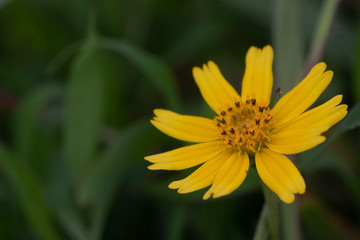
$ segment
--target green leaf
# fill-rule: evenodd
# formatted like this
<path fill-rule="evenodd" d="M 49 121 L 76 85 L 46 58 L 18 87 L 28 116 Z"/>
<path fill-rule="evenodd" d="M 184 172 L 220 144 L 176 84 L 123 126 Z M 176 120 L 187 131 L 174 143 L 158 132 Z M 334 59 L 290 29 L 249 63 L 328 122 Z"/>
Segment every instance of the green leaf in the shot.
<path fill-rule="evenodd" d="M 299 167 L 302 169 L 308 168 L 310 167 L 320 160 L 321 158 L 322 153 L 326 150 L 334 139 L 346 131 L 351 130 L 360 126 L 360 102 L 358 102 L 349 112 L 348 114 L 337 126 L 330 137 L 322 144 L 312 149 L 300 154 L 302 161 L 300 161 Z"/>
<path fill-rule="evenodd" d="M 176 110 L 180 110 L 180 102 L 179 93 L 176 87 L 174 76 L 171 70 L 159 59 L 155 56 L 145 52 L 142 50 L 123 40 L 115 40 L 107 38 L 102 38 L 100 41 L 101 46 L 104 48 L 118 53 L 133 63 L 147 78 L 155 86 L 165 99 L 165 102 L 169 104 L 169 108 Z"/>
<path fill-rule="evenodd" d="M 336 137 L 340 134 L 346 131 L 354 129 L 360 126 L 360 102 L 358 102 L 355 106 L 351 108 L 348 114 L 338 125 L 333 134 L 331 138 L 335 138 Z"/>
<path fill-rule="evenodd" d="M 20 160 L 23 161 L 30 162 L 38 170 L 43 169 L 46 163 L 44 157 L 51 147 L 51 142 L 48 137 L 45 135 L 42 121 L 43 111 L 47 104 L 62 93 L 62 89 L 58 86 L 54 85 L 47 85 L 36 90 L 23 100 L 17 111 L 14 121 L 14 134 L 16 150 Z"/>
<path fill-rule="evenodd" d="M 17 194 L 19 202 L 27 220 L 39 237 L 45 240 L 57 240 L 62 239 L 54 227 L 47 203 L 46 203 L 43 190 L 39 181 L 35 175 L 29 167 L 24 161 L 20 161 L 10 154 L 6 148 L 0 143 L 0 167 L 4 174 L 8 179 Z"/>
<path fill-rule="evenodd" d="M 79 176 L 93 157 L 97 147 L 100 128 L 103 122 L 104 100 L 104 79 L 105 73 L 102 59 L 103 57 L 101 50 L 98 48 L 98 44 L 96 36 L 90 36 L 77 57 L 74 61 L 68 85 L 68 92 L 66 98 L 64 132 L 64 145 L 65 157 L 69 167 L 73 175 Z"/>
<path fill-rule="evenodd" d="M 147 122 L 139 122 L 123 130 L 118 136 L 110 147 L 103 154 L 83 181 L 78 194 L 79 201 L 84 204 L 90 204 L 94 206 L 94 212 L 93 221 L 94 225 L 92 228 L 93 231 L 91 239 L 99 239 L 107 212 L 116 190 L 131 168 L 143 161 L 143 155 L 147 148 L 154 145 L 159 139 L 158 131 Z"/>

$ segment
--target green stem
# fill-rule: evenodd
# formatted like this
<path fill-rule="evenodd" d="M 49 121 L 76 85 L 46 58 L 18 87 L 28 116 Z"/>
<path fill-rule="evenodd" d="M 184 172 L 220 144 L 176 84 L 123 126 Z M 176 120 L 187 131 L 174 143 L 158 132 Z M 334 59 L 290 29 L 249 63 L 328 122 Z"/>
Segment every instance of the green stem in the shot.
<path fill-rule="evenodd" d="M 269 225 L 270 229 L 270 239 L 272 240 L 276 240 L 280 239 L 280 234 L 279 215 L 280 215 L 279 202 L 277 198 L 273 192 L 266 186 L 262 183 L 262 189 L 264 194 L 264 198 L 265 198 L 267 208 Z"/>
<path fill-rule="evenodd" d="M 292 89 L 297 80 L 301 78 L 303 67 L 304 46 L 303 35 L 301 24 L 302 20 L 301 10 L 303 1 L 301 0 L 276 0 L 274 5 L 273 26 L 273 42 L 276 55 L 274 65 L 274 79 L 275 81 L 274 86 L 280 87 L 282 92 L 287 92 Z"/>
<path fill-rule="evenodd" d="M 266 202 L 263 207 L 257 224 L 253 240 L 263 240 L 268 239 L 269 232 L 268 217 L 268 212 Z"/>
<path fill-rule="evenodd" d="M 295 199 L 295 202 L 291 204 L 282 203 L 280 204 L 281 218 L 280 223 L 281 221 L 282 235 L 284 240 L 298 240 L 302 239 L 301 234 L 301 232 L 299 220 L 299 211 L 298 207 L 299 207 L 298 203 Z"/>

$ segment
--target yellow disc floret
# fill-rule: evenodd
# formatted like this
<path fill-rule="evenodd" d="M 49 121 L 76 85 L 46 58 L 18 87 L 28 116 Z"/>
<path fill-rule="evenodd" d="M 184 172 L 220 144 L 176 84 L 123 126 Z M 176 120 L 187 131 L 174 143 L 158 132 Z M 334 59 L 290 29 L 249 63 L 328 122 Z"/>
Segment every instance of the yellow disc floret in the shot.
<path fill-rule="evenodd" d="M 232 107 L 230 105 L 225 109 L 220 112 L 220 115 L 215 117 L 214 120 L 219 130 L 220 137 L 226 145 L 240 151 L 245 151 L 249 153 L 254 153 L 260 151 L 264 144 L 270 140 L 270 133 L 272 129 L 273 118 L 273 114 L 267 104 L 263 103 L 259 103 L 254 99 L 249 99 L 245 101 L 235 101 Z"/>

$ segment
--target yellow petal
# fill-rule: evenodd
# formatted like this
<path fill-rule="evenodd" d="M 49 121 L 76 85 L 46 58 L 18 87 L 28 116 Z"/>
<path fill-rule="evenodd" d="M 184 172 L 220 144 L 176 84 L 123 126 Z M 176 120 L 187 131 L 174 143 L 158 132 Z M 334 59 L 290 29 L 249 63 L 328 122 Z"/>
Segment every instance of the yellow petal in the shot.
<path fill-rule="evenodd" d="M 317 136 L 324 132 L 328 127 L 328 125 L 323 125 L 315 128 L 290 129 L 288 130 L 282 130 L 275 134 L 271 134 L 270 139 L 270 143 L 275 144 L 291 144 L 296 143 L 303 140 L 306 140 L 312 137 Z"/>
<path fill-rule="evenodd" d="M 273 62 L 273 51 L 272 47 L 268 45 L 261 49 L 255 47 L 251 47 L 248 51 L 246 57 L 246 66 L 244 75 L 242 83 L 242 91 L 241 95 L 243 99 L 251 98 L 255 98 L 261 103 L 269 103 L 271 95 L 273 82 L 272 64 Z"/>
<path fill-rule="evenodd" d="M 219 138 L 217 128 L 213 121 L 209 119 L 201 117 L 194 116 L 182 115 L 175 113 L 171 111 L 159 109 L 154 110 L 155 115 L 154 120 L 151 120 L 151 123 L 161 131 L 170 136 L 176 138 L 180 140 L 191 142 L 204 142 L 216 140 Z"/>
<path fill-rule="evenodd" d="M 265 184 L 274 192 L 278 195 L 280 199 L 286 203 L 290 203 L 294 201 L 294 194 L 297 193 L 303 194 L 305 191 L 305 183 L 301 175 L 297 169 L 289 159 L 285 156 L 281 154 L 273 152 L 268 149 L 262 149 L 260 153 L 256 153 L 255 159 L 256 167 L 260 177 Z"/>
<path fill-rule="evenodd" d="M 195 191 L 206 187 L 212 184 L 215 176 L 219 169 L 232 154 L 234 152 L 230 149 L 225 149 L 227 150 L 222 151 L 206 162 L 186 178 L 181 180 L 172 182 L 169 186 L 169 188 L 174 189 L 178 189 L 178 193 L 187 193 Z"/>
<path fill-rule="evenodd" d="M 301 82 L 293 89 L 282 97 L 277 103 L 273 109 L 274 113 L 274 119 L 278 125 L 283 124 L 293 119 L 298 116 L 311 106 L 325 89 L 329 84 L 331 80 L 333 75 L 333 71 L 328 71 L 324 72 L 326 68 L 326 63 L 320 63 L 315 66 L 312 69 L 305 79 Z"/>
<path fill-rule="evenodd" d="M 267 147 L 272 150 L 279 153 L 288 154 L 296 154 L 310 149 L 320 144 L 326 140 L 327 139 L 323 136 L 317 136 L 309 140 L 295 144 L 266 144 Z"/>
<path fill-rule="evenodd" d="M 216 64 L 211 61 L 209 61 L 207 65 L 203 64 L 203 69 L 196 67 L 193 68 L 193 74 L 195 81 L 198 86 L 203 97 L 209 106 L 218 114 L 221 110 L 225 109 L 228 105 L 232 105 L 235 101 L 239 99 L 240 97 L 234 88 L 225 80 Z"/>
<path fill-rule="evenodd" d="M 179 170 L 189 168 L 201 164 L 210 159 L 218 153 L 224 150 L 225 146 L 222 142 L 218 141 L 214 141 L 212 142 L 208 142 L 196 144 L 180 148 L 170 151 L 145 157 L 147 161 L 154 163 L 147 168 L 154 170 L 162 169 L 167 170 Z"/>
<path fill-rule="evenodd" d="M 305 151 L 312 148 L 325 141 L 325 137 L 319 135 L 327 129 L 328 129 L 328 125 L 323 125 L 315 128 L 293 129 L 279 132 L 270 136 L 270 143 L 265 143 L 267 147 L 275 152 L 286 154 L 294 154 Z"/>
<path fill-rule="evenodd" d="M 213 194 L 214 198 L 220 197 L 231 193 L 235 190 L 241 185 L 245 178 L 247 174 L 249 167 L 249 158 L 246 152 L 239 153 L 241 152 L 235 152 L 221 167 L 217 173 L 214 180 L 213 184 L 209 190 L 205 194 L 203 198 L 204 200 L 209 198 Z"/>
<path fill-rule="evenodd" d="M 284 131 L 292 129 L 315 128 L 322 125 L 328 125 L 329 128 L 341 120 L 346 116 L 347 112 L 347 105 L 343 104 L 338 106 L 342 99 L 342 95 L 337 95 L 325 103 L 300 115 L 292 120 L 282 125 L 276 127 L 275 132 Z"/>

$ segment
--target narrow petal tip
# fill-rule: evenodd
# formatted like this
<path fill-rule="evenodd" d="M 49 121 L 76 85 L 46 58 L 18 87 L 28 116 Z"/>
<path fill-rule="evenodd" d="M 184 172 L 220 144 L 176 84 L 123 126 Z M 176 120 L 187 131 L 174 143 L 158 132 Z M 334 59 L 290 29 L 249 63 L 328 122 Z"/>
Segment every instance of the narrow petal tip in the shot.
<path fill-rule="evenodd" d="M 151 164 L 153 165 L 149 165 L 147 168 L 150 170 L 157 170 L 161 169 L 157 167 L 157 164 Z"/>
<path fill-rule="evenodd" d="M 207 200 L 211 197 L 212 193 L 208 191 L 204 194 L 203 199 L 203 200 Z"/>
<path fill-rule="evenodd" d="M 289 204 L 293 203 L 295 199 L 295 195 L 293 194 L 288 194 L 290 195 L 282 196 L 281 197 L 279 196 L 281 200 L 286 203 Z"/>
<path fill-rule="evenodd" d="M 301 188 L 300 186 L 297 193 L 300 194 L 304 194 L 306 191 L 306 185 L 304 181 L 303 180 L 303 184 L 301 184 Z"/>
<path fill-rule="evenodd" d="M 174 181 L 172 182 L 167 186 L 171 189 L 178 189 L 181 185 L 181 180 L 179 181 Z"/>
<path fill-rule="evenodd" d="M 159 108 L 155 109 L 154 108 L 153 112 L 155 116 L 159 116 L 160 115 L 162 111 L 165 111 L 162 109 L 157 109 Z"/>

